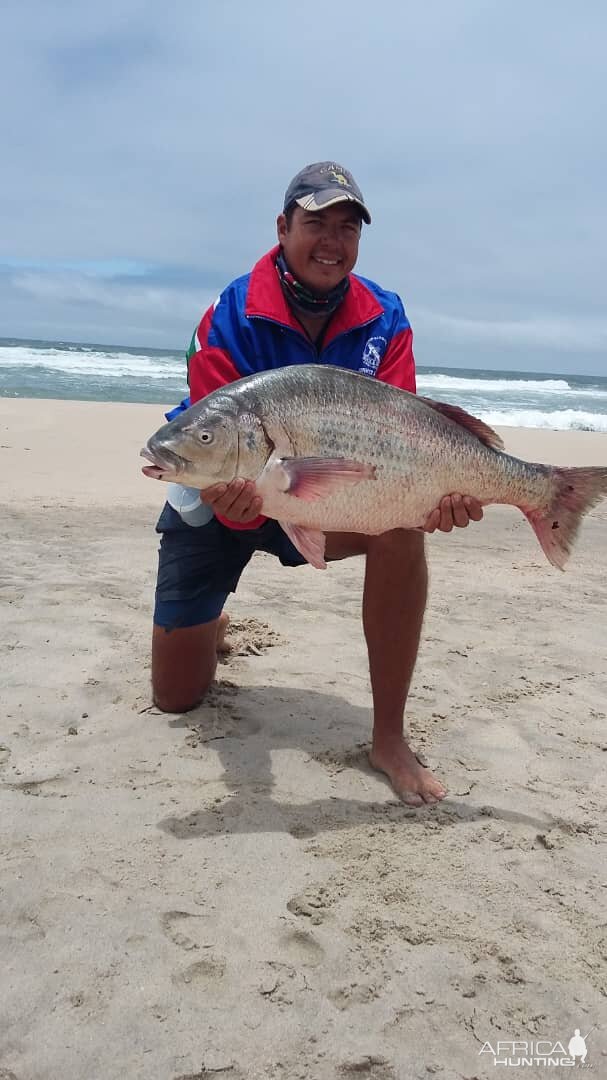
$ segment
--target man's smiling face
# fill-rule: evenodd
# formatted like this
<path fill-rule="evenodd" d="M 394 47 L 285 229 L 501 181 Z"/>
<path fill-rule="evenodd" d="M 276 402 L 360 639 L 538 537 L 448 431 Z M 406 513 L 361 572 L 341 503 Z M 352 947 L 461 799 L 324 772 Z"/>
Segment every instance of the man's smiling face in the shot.
<path fill-rule="evenodd" d="M 361 228 L 360 212 L 352 205 L 344 202 L 316 211 L 307 211 L 298 206 L 294 207 L 289 225 L 285 214 L 280 214 L 277 220 L 278 236 L 287 264 L 296 279 L 313 292 L 326 293 L 339 284 L 352 270 L 357 260 Z"/>

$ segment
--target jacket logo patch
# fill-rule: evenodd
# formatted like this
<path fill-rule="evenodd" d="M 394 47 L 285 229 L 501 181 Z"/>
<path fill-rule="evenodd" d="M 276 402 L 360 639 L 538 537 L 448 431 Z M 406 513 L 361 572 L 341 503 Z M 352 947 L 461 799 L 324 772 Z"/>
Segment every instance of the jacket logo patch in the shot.
<path fill-rule="evenodd" d="M 376 375 L 379 366 L 388 343 L 386 338 L 382 336 L 376 336 L 367 340 L 364 347 L 362 357 L 362 362 L 359 369 L 360 373 L 372 377 Z"/>

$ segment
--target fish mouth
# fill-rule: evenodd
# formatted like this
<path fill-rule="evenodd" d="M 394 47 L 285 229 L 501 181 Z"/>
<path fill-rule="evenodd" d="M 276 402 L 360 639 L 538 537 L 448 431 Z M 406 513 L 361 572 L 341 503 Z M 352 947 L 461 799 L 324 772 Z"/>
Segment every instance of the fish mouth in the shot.
<path fill-rule="evenodd" d="M 152 479 L 171 481 L 178 478 L 183 471 L 187 463 L 177 455 L 165 448 L 161 451 L 153 451 L 147 446 L 140 451 L 140 456 L 153 463 L 142 467 L 143 474 Z"/>

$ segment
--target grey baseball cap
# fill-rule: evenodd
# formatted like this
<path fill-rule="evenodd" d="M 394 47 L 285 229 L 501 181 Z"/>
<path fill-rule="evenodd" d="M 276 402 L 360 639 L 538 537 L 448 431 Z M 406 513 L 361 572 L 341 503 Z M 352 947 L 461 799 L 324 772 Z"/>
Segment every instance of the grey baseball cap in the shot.
<path fill-rule="evenodd" d="M 371 224 L 371 216 L 364 202 L 363 196 L 351 173 L 341 165 L 330 161 L 326 161 L 307 165 L 293 178 L 286 191 L 283 210 L 285 211 L 294 203 L 308 211 L 317 211 L 343 201 L 353 202 L 359 207 L 362 218 L 367 224 Z"/>

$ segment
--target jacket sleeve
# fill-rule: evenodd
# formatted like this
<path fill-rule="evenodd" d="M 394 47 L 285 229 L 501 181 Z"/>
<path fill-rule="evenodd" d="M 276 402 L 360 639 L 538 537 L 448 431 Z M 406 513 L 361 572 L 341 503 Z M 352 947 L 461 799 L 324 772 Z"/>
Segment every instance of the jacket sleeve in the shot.
<path fill-rule="evenodd" d="M 207 310 L 195 332 L 187 352 L 188 379 L 191 403 L 194 404 L 218 388 L 240 379 L 241 375 L 236 366 L 225 343 L 213 325 L 213 317 L 216 304 Z M 249 523 L 237 523 L 216 513 L 215 515 L 220 522 L 231 529 L 240 530 L 259 528 L 267 519 L 264 515 L 259 515 Z"/>
<path fill-rule="evenodd" d="M 186 355 L 191 404 L 194 404 L 216 389 L 242 378 L 230 354 L 229 350 L 213 326 L 213 317 L 216 305 L 212 305 L 206 312 L 194 333 Z"/>
<path fill-rule="evenodd" d="M 385 353 L 378 368 L 376 377 L 380 380 L 412 393 L 416 393 L 416 386 L 415 363 L 413 353 L 413 334 L 402 303 L 396 296 L 397 304 L 396 316 L 393 324 L 392 335 Z"/>

